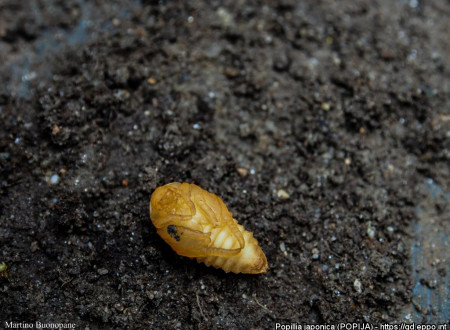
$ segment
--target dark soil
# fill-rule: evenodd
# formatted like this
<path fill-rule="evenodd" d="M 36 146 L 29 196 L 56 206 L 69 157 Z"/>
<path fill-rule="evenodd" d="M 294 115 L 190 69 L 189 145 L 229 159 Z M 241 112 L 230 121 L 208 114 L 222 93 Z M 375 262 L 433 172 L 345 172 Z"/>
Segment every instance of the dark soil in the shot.
<path fill-rule="evenodd" d="M 450 6 L 446 0 L 414 1 L 227 1 L 110 1 L 26 1 L 6 0 L 0 2 L 0 180 L 0 262 L 6 262 L 8 275 L 0 278 L 0 322 L 73 322 L 79 329 L 170 328 L 274 328 L 275 322 L 330 323 L 349 321 L 378 322 L 423 321 L 428 311 L 412 308 L 415 279 L 410 255 L 416 237 L 412 225 L 420 220 L 415 209 L 426 199 L 425 181 L 430 179 L 444 191 L 449 191 L 450 89 Z M 270 268 L 266 275 L 230 275 L 175 254 L 158 236 L 149 219 L 148 204 L 154 187 L 175 181 L 192 182 L 222 197 L 239 223 L 254 233 L 267 256 Z M 444 199 L 427 202 L 437 216 L 433 226 L 448 234 L 450 208 Z M 439 270 L 438 282 L 448 280 L 448 265 L 442 257 L 434 266 Z"/>

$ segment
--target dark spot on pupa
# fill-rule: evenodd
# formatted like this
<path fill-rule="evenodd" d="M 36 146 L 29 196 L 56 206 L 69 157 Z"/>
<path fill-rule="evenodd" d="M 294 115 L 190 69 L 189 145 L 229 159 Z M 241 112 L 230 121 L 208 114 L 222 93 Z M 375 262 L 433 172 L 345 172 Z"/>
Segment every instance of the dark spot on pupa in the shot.
<path fill-rule="evenodd" d="M 167 231 L 169 235 L 177 241 L 180 241 L 180 236 L 177 235 L 178 230 L 176 225 L 170 225 L 167 227 Z"/>

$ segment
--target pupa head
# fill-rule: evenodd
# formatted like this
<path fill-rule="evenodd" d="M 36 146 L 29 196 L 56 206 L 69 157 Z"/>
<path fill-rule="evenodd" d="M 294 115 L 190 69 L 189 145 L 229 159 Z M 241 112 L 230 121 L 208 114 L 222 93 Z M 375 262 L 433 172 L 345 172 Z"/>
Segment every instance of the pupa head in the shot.
<path fill-rule="evenodd" d="M 175 182 L 164 186 L 158 187 L 153 193 L 151 197 L 150 208 L 151 219 L 156 228 L 160 228 L 164 226 L 168 223 L 186 220 L 190 220 L 195 215 L 196 211 L 195 206 L 190 199 L 189 190 L 183 189 L 183 184 Z"/>

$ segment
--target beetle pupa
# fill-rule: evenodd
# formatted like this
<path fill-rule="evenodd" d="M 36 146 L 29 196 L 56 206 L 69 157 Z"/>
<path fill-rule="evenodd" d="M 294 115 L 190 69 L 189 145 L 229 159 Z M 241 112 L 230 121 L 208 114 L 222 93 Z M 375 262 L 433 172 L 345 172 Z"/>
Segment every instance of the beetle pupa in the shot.
<path fill-rule="evenodd" d="M 152 222 L 157 229 L 157 233 L 171 246 L 174 251 L 181 255 L 192 258 L 196 258 L 198 262 L 202 262 L 209 266 L 222 269 L 226 272 L 256 274 L 265 273 L 268 268 L 266 256 L 251 233 L 247 230 L 234 219 L 224 203 L 218 196 L 205 190 L 194 184 L 174 182 L 157 188 L 152 194 L 150 204 L 150 215 Z"/>

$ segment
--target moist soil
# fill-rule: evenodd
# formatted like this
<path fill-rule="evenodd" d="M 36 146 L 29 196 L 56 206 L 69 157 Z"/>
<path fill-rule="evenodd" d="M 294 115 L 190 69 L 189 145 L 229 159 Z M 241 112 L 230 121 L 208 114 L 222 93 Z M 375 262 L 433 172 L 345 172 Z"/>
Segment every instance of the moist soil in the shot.
<path fill-rule="evenodd" d="M 0 260 L 8 267 L 0 278 L 0 327 L 9 322 L 75 323 L 77 329 L 193 328 L 254 329 L 275 327 L 275 323 L 397 322 L 412 321 L 414 274 L 412 267 L 413 224 L 420 220 L 416 211 L 427 195 L 423 184 L 427 179 L 449 192 L 449 54 L 450 8 L 447 1 L 226 1 L 128 1 L 94 2 L 45 0 L 24 2 L 10 0 L 0 1 L 0 182 Z M 149 199 L 154 188 L 174 181 L 194 183 L 221 197 L 239 223 L 254 234 L 267 256 L 270 269 L 262 275 L 229 274 L 176 254 L 157 234 L 149 218 Z M 445 200 L 430 200 L 436 219 L 433 226 L 448 233 L 449 207 Z M 442 282 L 447 275 L 442 260 L 435 264 Z M 429 313 L 416 306 L 414 313 Z"/>

